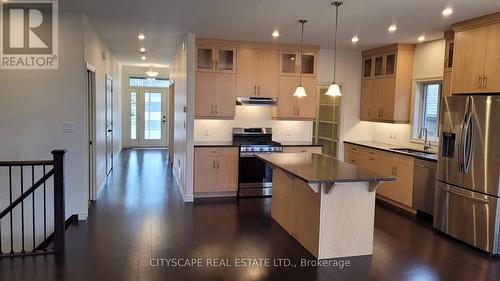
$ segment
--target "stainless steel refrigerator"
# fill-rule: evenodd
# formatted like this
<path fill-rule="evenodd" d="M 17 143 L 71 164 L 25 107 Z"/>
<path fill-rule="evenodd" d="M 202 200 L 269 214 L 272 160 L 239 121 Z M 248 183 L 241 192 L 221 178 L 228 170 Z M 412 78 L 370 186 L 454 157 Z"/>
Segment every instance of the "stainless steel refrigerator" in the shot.
<path fill-rule="evenodd" d="M 500 134 L 500 95 L 476 95 L 472 96 L 463 96 L 443 97 L 441 101 L 440 122 L 440 141 L 435 201 L 434 227 L 439 230 L 449 235 L 492 254 L 500 254 L 500 206 L 499 202 Z"/>

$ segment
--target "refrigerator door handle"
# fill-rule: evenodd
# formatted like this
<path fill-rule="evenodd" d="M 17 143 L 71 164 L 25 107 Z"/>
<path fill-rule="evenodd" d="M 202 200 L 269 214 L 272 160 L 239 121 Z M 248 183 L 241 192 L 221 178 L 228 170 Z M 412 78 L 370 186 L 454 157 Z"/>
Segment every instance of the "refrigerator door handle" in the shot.
<path fill-rule="evenodd" d="M 476 201 L 484 204 L 488 204 L 490 203 L 487 199 L 479 198 L 472 196 L 456 191 L 453 189 L 442 186 L 440 186 L 441 189 L 446 192 L 460 196 L 470 200 Z"/>
<path fill-rule="evenodd" d="M 463 167 L 464 173 L 467 173 L 469 169 L 472 156 L 472 142 L 473 138 L 472 117 L 472 113 L 468 113 L 467 121 L 466 124 L 464 132 L 464 137 L 465 141 L 464 146 L 464 163 Z"/>

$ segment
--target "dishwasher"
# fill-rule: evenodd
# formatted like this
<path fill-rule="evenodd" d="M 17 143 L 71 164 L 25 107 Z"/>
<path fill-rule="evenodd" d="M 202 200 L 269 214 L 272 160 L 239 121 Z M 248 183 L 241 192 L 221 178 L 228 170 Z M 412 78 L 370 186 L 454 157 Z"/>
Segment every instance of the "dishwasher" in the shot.
<path fill-rule="evenodd" d="M 436 162 L 418 159 L 414 159 L 414 163 L 413 186 L 413 197 L 412 199 L 413 207 L 419 211 L 432 215 L 434 214 L 435 189 L 436 179 L 437 164 Z"/>

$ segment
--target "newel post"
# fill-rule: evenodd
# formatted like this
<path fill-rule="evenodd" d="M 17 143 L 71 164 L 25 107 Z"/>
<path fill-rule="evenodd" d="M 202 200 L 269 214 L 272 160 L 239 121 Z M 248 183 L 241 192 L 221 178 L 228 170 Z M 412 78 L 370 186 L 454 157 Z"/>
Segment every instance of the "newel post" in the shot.
<path fill-rule="evenodd" d="M 65 234 L 65 208 L 64 185 L 64 155 L 66 152 L 66 150 L 56 150 L 52 151 L 54 163 L 54 234 L 55 254 L 61 254 L 64 252 Z"/>

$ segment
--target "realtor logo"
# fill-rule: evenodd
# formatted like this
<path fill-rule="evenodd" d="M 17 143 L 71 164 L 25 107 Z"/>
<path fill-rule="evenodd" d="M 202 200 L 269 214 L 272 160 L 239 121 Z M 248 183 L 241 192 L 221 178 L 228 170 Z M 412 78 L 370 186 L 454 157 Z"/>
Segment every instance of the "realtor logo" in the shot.
<path fill-rule="evenodd" d="M 58 8 L 57 1 L 43 0 L 37 1 L 11 0 L 2 3 L 1 10 L 0 63 L 0 68 L 7 69 L 58 69 Z"/>

